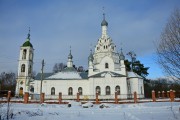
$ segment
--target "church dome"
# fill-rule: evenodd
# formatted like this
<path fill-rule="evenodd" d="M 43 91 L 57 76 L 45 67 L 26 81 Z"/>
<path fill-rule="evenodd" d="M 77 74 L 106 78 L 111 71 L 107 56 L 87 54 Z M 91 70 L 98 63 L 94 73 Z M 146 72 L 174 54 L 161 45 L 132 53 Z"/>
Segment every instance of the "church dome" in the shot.
<path fill-rule="evenodd" d="M 93 61 L 94 59 L 92 53 L 91 53 L 88 58 L 89 61 Z"/>
<path fill-rule="evenodd" d="M 22 46 L 23 47 L 33 47 L 33 46 L 28 39 Z"/>
<path fill-rule="evenodd" d="M 21 46 L 23 47 L 32 47 L 33 49 L 33 46 L 30 42 L 30 29 L 29 27 L 29 32 L 27 36 L 26 42 Z"/>
<path fill-rule="evenodd" d="M 103 21 L 101 22 L 101 26 L 108 26 L 108 23 L 105 19 L 105 14 L 103 12 Z"/>
<path fill-rule="evenodd" d="M 120 56 L 120 60 L 125 60 L 125 57 L 122 51 L 122 48 L 121 51 L 119 58 Z"/>
<path fill-rule="evenodd" d="M 72 59 L 73 57 L 71 53 L 71 51 L 68 56 L 68 59 Z"/>
<path fill-rule="evenodd" d="M 108 26 L 108 23 L 104 18 L 102 22 L 101 21 L 101 26 Z"/>
<path fill-rule="evenodd" d="M 120 54 L 120 60 L 125 60 L 125 56 L 122 54 Z"/>

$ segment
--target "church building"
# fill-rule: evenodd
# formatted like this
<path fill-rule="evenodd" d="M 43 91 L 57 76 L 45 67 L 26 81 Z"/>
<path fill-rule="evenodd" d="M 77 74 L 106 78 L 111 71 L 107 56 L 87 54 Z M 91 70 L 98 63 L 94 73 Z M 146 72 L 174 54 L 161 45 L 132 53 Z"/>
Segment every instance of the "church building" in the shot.
<path fill-rule="evenodd" d="M 113 98 L 116 91 L 120 99 L 127 99 L 133 97 L 131 96 L 136 90 L 138 98 L 144 98 L 144 89 L 143 78 L 135 73 L 131 71 L 130 72 L 126 71 L 126 68 L 124 63 L 125 57 L 122 51 L 119 53 L 116 50 L 116 46 L 108 35 L 108 23 L 105 18 L 105 14 L 103 14 L 103 19 L 101 23 L 101 27 L 102 31 L 101 36 L 98 40 L 93 52 L 92 49 L 88 58 L 87 57 L 88 63 L 88 72 L 78 72 L 73 66 L 73 56 L 70 49 L 69 55 L 67 57 L 67 67 L 60 72 L 56 73 L 38 73 L 36 77 L 32 78 L 33 65 L 33 61 L 34 51 L 33 46 L 30 41 L 30 32 L 24 44 L 20 48 L 20 54 L 18 64 L 18 74 L 16 88 L 16 95 L 22 95 L 26 92 L 29 92 L 31 94 L 40 94 L 41 90 L 46 95 L 51 97 L 58 96 L 60 91 L 64 96 L 64 98 L 71 99 L 76 98 L 76 94 L 79 93 L 81 99 L 85 98 L 85 97 L 90 99 L 98 93 L 100 99 L 109 99 Z"/>

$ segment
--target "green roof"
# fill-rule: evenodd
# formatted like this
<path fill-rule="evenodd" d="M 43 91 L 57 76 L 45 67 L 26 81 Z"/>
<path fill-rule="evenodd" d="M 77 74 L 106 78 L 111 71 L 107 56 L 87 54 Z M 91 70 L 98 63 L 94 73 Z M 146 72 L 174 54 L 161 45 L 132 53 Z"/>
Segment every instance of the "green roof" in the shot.
<path fill-rule="evenodd" d="M 22 46 L 25 47 L 33 47 L 33 46 L 28 39 Z"/>

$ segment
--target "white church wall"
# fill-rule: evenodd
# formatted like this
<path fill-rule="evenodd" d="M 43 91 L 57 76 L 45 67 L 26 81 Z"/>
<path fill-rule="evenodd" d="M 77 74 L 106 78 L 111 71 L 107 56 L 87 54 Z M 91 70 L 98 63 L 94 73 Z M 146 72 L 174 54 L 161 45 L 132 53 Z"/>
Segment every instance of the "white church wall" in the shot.
<path fill-rule="evenodd" d="M 98 85 L 101 89 L 101 95 L 106 95 L 106 86 L 109 86 L 111 89 L 111 95 L 114 95 L 115 93 L 115 88 L 116 86 L 120 86 L 120 94 L 122 94 L 121 97 L 123 98 L 127 98 L 127 86 L 126 77 L 111 77 L 111 76 L 107 74 L 105 77 L 101 78 L 91 78 L 89 79 L 90 83 L 90 94 L 95 95 L 96 93 L 96 88 Z"/>
<path fill-rule="evenodd" d="M 134 92 L 136 91 L 137 95 L 138 98 L 143 98 L 144 97 L 144 85 L 143 85 L 143 79 L 140 79 L 140 78 L 130 78 L 129 80 L 130 80 L 130 85 L 131 85 L 131 94 L 134 94 Z M 141 90 L 141 89 L 143 89 Z M 142 88 L 141 88 L 142 87 Z"/>
<path fill-rule="evenodd" d="M 89 91 L 88 86 L 89 88 L 88 83 L 88 81 L 86 80 L 44 80 L 43 83 L 43 87 L 42 91 L 46 93 L 46 95 L 51 95 L 51 88 L 54 87 L 55 89 L 55 95 L 59 95 L 59 92 L 62 92 L 63 95 L 68 95 L 68 91 L 69 87 L 72 87 L 73 91 L 73 95 L 76 95 L 78 91 L 78 88 L 81 87 L 82 87 L 83 93 L 83 94 L 87 94 L 89 93 L 88 89 Z"/>
<path fill-rule="evenodd" d="M 108 57 L 110 56 L 105 56 L 101 61 L 98 67 L 100 68 L 98 69 L 102 72 L 103 71 L 114 71 L 114 63 L 112 59 L 113 58 Z M 108 68 L 105 68 L 105 64 L 107 63 L 108 64 Z"/>

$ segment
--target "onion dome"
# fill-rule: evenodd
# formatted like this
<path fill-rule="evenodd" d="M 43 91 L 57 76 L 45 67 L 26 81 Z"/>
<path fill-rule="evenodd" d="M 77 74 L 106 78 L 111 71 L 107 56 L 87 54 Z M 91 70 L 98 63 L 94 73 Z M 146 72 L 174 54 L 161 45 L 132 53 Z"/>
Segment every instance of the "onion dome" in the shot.
<path fill-rule="evenodd" d="M 72 59 L 73 57 L 71 53 L 71 45 L 70 47 L 70 52 L 68 56 L 68 59 Z"/>
<path fill-rule="evenodd" d="M 71 53 L 71 50 L 68 56 L 68 59 L 72 59 L 73 57 Z"/>
<path fill-rule="evenodd" d="M 22 47 L 33 47 L 33 46 L 30 41 L 30 28 L 29 31 L 26 41 L 26 42 L 23 43 Z"/>
<path fill-rule="evenodd" d="M 93 61 L 94 59 L 92 52 L 92 49 L 91 52 L 88 58 L 89 61 Z"/>
<path fill-rule="evenodd" d="M 122 47 L 121 50 L 121 52 L 119 58 L 120 56 L 120 60 L 125 60 L 125 57 L 122 51 Z"/>
<path fill-rule="evenodd" d="M 101 22 L 101 26 L 108 26 L 108 23 L 105 19 L 105 14 L 103 12 L 103 21 Z"/>

